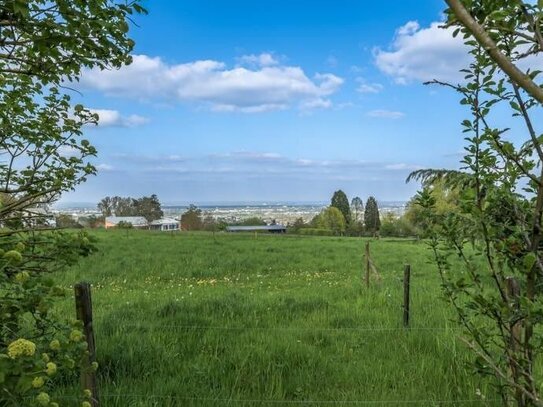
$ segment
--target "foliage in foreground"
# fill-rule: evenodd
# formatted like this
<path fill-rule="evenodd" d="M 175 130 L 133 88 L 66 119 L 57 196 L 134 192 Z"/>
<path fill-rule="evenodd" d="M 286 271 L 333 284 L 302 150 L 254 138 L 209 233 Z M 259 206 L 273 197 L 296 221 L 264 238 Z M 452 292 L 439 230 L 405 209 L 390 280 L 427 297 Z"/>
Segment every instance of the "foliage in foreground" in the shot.
<path fill-rule="evenodd" d="M 419 171 L 412 176 L 422 180 L 427 187 L 416 199 L 427 222 L 426 229 L 443 282 L 444 290 L 466 332 L 464 342 L 475 354 L 474 368 L 481 374 L 492 377 L 500 393 L 504 405 L 541 406 L 541 371 L 537 369 L 543 347 L 543 301 L 541 286 L 543 271 L 542 232 L 543 196 L 543 135 L 536 130 L 536 123 L 532 120 L 533 112 L 543 107 L 543 92 L 537 83 L 540 73 L 535 70 L 520 71 L 519 66 L 531 65 L 529 57 L 540 55 L 543 50 L 543 37 L 539 22 L 543 14 L 542 1 L 537 5 L 523 1 L 447 0 L 449 7 L 447 25 L 455 27 L 455 35 L 463 35 L 474 62 L 464 70 L 465 83 L 457 85 L 440 83 L 457 91 L 462 96 L 461 103 L 470 109 L 471 117 L 462 122 L 467 143 L 462 171 Z M 439 210 L 431 188 L 441 185 L 457 192 L 458 208 L 452 211 Z M 499 128 L 492 125 L 508 109 L 511 115 L 511 128 Z M 461 259 L 461 268 L 454 259 Z"/>
<path fill-rule="evenodd" d="M 93 251 L 93 243 L 85 233 L 71 234 L 54 231 L 47 217 L 47 207 L 65 191 L 69 191 L 95 173 L 91 158 L 96 155 L 96 149 L 83 137 L 83 126 L 96 123 L 99 117 L 80 105 L 73 105 L 66 91 L 66 81 L 77 81 L 83 68 L 117 68 L 131 62 L 129 54 L 135 44 L 127 36 L 129 15 L 144 11 L 137 1 L 118 3 L 108 0 L 75 1 L 57 0 L 5 0 L 0 5 L 0 152 L 2 159 L 0 166 L 0 406 L 59 406 L 49 395 L 61 378 L 71 377 L 67 372 L 81 367 L 80 362 L 87 346 L 83 339 L 81 327 L 52 312 L 53 305 L 66 293 L 54 285 L 48 274 L 62 269 Z M 86 407 L 93 394 L 79 392 Z"/>

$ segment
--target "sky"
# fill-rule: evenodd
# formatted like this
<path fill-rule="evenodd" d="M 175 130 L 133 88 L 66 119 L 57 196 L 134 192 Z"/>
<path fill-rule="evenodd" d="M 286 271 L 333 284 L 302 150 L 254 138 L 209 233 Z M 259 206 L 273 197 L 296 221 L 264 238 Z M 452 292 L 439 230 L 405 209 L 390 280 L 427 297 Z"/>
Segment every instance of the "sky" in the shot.
<path fill-rule="evenodd" d="M 189 1 L 147 1 L 148 16 L 137 16 L 129 34 L 136 41 L 132 65 L 116 70 L 85 70 L 72 97 L 100 115 L 100 125 L 86 128 L 85 135 L 99 150 L 94 162 L 99 174 L 62 198 L 63 202 L 96 202 L 106 195 L 139 196 L 156 193 L 165 204 L 227 202 L 328 201 L 335 190 L 343 189 L 349 197 L 374 195 L 380 201 L 409 200 L 419 185 L 404 183 L 409 172 L 422 168 L 458 168 L 464 143 L 460 123 L 468 114 L 458 103 L 458 96 L 444 88 L 421 84 L 432 79 L 461 81 L 460 69 L 470 62 L 462 40 L 452 38 L 451 31 L 440 28 L 445 2 L 441 0 L 407 0 L 391 2 L 348 0 L 325 1 L 277 0 L 193 0 Z"/>

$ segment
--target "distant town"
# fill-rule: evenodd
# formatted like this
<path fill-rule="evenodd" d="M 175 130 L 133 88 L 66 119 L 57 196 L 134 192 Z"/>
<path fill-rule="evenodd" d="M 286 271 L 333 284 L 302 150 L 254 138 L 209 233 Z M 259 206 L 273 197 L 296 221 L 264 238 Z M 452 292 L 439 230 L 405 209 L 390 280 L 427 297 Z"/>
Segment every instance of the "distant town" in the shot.
<path fill-rule="evenodd" d="M 305 222 L 309 222 L 324 209 L 328 206 L 328 202 L 304 203 L 290 203 L 264 203 L 208 204 L 197 204 L 204 214 L 219 222 L 232 223 L 242 222 L 247 219 L 259 218 L 268 224 L 275 223 L 288 225 L 293 223 L 301 217 Z M 50 211 L 57 215 L 70 215 L 75 221 L 90 216 L 101 216 L 102 214 L 97 208 L 96 204 L 88 203 L 65 203 L 56 206 Z M 407 202 L 403 201 L 385 201 L 379 203 L 380 216 L 390 213 L 397 217 L 401 217 L 405 213 Z M 189 205 L 170 205 L 166 204 L 161 207 L 165 217 L 180 219 L 181 215 L 188 210 Z"/>

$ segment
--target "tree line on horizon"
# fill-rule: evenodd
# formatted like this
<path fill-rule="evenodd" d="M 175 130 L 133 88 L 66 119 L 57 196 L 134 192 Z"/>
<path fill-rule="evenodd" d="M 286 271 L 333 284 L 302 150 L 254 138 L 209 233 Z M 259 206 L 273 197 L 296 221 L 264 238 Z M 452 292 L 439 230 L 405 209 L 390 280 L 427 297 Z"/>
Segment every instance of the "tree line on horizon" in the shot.
<path fill-rule="evenodd" d="M 308 222 L 301 217 L 286 225 L 289 233 L 309 235 L 408 237 L 425 237 L 429 216 L 417 203 L 418 195 L 411 198 L 407 205 L 405 213 L 400 215 L 389 212 L 381 215 L 377 199 L 370 195 L 365 202 L 358 196 L 353 197 L 350 202 L 345 192 L 339 189 L 333 193 L 330 204 Z M 70 215 L 61 214 L 57 216 L 57 225 L 64 228 L 101 227 L 108 216 L 142 216 L 149 222 L 163 217 L 160 200 L 156 194 L 138 198 L 114 196 L 106 196 L 96 205 L 102 216 L 87 216 L 76 222 Z M 217 219 L 192 203 L 180 217 L 182 229 L 188 231 L 223 231 L 228 226 L 260 226 L 268 224 L 261 218 L 256 216 L 233 222 Z M 436 202 L 437 212 L 445 214 L 455 210 L 459 204 L 458 198 L 459 192 L 435 181 L 431 186 L 425 186 L 425 190 Z"/>

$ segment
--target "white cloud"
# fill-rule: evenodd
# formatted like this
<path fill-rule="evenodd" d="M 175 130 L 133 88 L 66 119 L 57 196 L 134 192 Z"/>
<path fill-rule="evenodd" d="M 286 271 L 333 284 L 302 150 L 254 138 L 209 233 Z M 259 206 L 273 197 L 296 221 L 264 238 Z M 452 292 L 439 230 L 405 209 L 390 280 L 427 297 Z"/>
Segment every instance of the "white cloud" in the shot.
<path fill-rule="evenodd" d="M 375 94 L 380 93 L 383 89 L 383 85 L 382 85 L 378 83 L 367 83 L 363 78 L 359 77 L 355 79 L 359 84 L 359 85 L 356 90 L 360 93 L 371 93 Z"/>
<path fill-rule="evenodd" d="M 262 53 L 258 55 L 252 54 L 248 55 L 244 55 L 238 58 L 238 62 L 243 65 L 258 66 L 262 67 L 278 65 L 279 61 L 275 58 L 273 54 L 269 53 Z"/>
<path fill-rule="evenodd" d="M 230 69 L 222 62 L 210 60 L 203 60 L 174 65 L 167 64 L 158 57 L 151 57 L 144 55 L 134 55 L 132 65 L 116 70 L 86 70 L 82 76 L 79 87 L 99 90 L 110 96 L 119 96 L 144 100 L 151 100 L 191 102 L 202 104 L 215 111 L 237 111 L 251 113 L 283 109 L 295 106 L 302 107 L 312 101 L 326 98 L 337 92 L 344 80 L 330 73 L 316 74 L 311 80 L 300 67 L 280 65 L 263 66 L 253 69 L 238 66 Z M 257 58 L 267 64 L 275 61 L 271 55 Z"/>
<path fill-rule="evenodd" d="M 147 118 L 137 115 L 123 116 L 120 112 L 115 110 L 101 109 L 88 109 L 93 113 L 98 114 L 99 117 L 98 124 L 99 127 L 136 127 L 145 124 L 149 121 Z"/>
<path fill-rule="evenodd" d="M 399 163 L 397 164 L 390 164 L 385 166 L 385 169 L 390 170 L 399 171 L 408 170 L 412 171 L 417 170 L 424 168 L 418 165 L 415 165 L 403 163 Z"/>
<path fill-rule="evenodd" d="M 432 22 L 429 27 L 423 28 L 417 21 L 410 21 L 397 30 L 390 50 L 383 50 L 378 48 L 374 50 L 375 62 L 380 70 L 394 79 L 396 83 L 405 84 L 414 81 L 422 82 L 436 80 L 451 82 L 463 82 L 465 74 L 459 71 L 469 66 L 472 58 L 462 36 L 453 37 L 454 27 L 442 28 L 443 22 Z M 539 55 L 532 55 L 517 63 L 520 70 L 541 70 L 543 66 L 543 57 Z"/>
<path fill-rule="evenodd" d="M 452 34 L 454 28 L 443 29 L 440 22 L 433 22 L 429 27 L 423 28 L 415 21 L 410 21 L 396 31 L 395 37 L 390 50 L 386 51 L 381 49 L 375 49 L 375 63 L 380 70 L 393 78 L 397 83 L 404 84 L 413 81 L 428 81 L 436 79 L 446 81 L 462 81 L 463 75 L 458 71 L 469 65 L 470 59 L 467 48 L 463 42 L 462 36 L 454 38 Z"/>
<path fill-rule="evenodd" d="M 327 109 L 331 107 L 332 105 L 331 101 L 328 99 L 316 98 L 318 99 L 314 99 L 308 100 L 306 101 L 301 104 L 301 108 L 304 110 L 323 109 Z"/>
<path fill-rule="evenodd" d="M 374 110 L 367 113 L 368 116 L 376 118 L 391 119 L 395 120 L 396 119 L 400 119 L 404 117 L 405 117 L 405 113 L 397 111 L 381 110 Z"/>
<path fill-rule="evenodd" d="M 98 171 L 111 171 L 115 168 L 114 167 L 108 164 L 103 163 L 95 166 Z"/>

